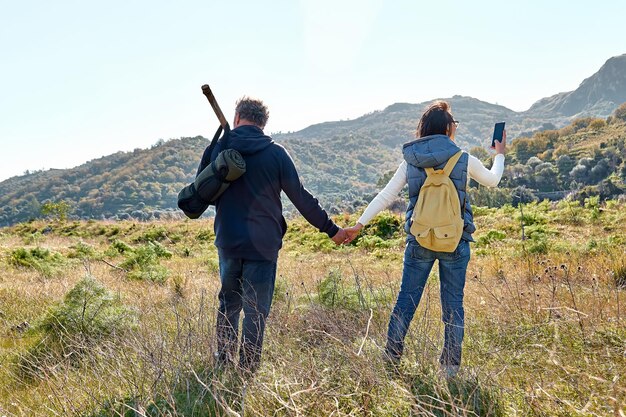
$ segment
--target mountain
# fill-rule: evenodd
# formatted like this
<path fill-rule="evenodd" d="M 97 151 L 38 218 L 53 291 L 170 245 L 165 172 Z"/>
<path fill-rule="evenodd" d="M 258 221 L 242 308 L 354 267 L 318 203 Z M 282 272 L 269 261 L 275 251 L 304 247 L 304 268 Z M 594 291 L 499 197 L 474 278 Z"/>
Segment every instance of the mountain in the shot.
<path fill-rule="evenodd" d="M 539 114 L 544 113 L 571 117 L 594 116 L 606 117 L 614 111 L 617 106 L 626 101 L 626 53 L 609 59 L 595 74 L 584 80 L 576 90 L 570 92 L 560 93 L 540 100 L 531 106 L 527 113 L 532 114 Z"/>
<path fill-rule="evenodd" d="M 176 200 L 178 191 L 193 179 L 199 160 L 209 141 L 201 136 L 159 142 L 150 148 L 118 153 L 93 160 L 72 169 L 40 171 L 0 181 L 0 227 L 40 216 L 41 205 L 47 201 L 68 201 L 74 218 L 135 218 L 143 220 L 178 215 Z M 305 186 L 317 196 L 325 207 L 335 213 L 352 210 L 365 204 L 380 187 L 383 178 L 396 169 L 401 160 L 401 145 L 413 139 L 418 119 L 430 101 L 416 104 L 397 103 L 352 120 L 316 124 L 297 132 L 274 135 L 274 139 L 289 150 L 302 176 Z M 460 122 L 456 142 L 466 150 L 488 147 L 494 122 L 507 121 L 507 132 L 510 138 L 531 136 L 537 140 L 522 140 L 519 147 L 521 158 L 515 160 L 524 165 L 532 155 L 552 158 L 551 137 L 559 137 L 560 154 L 569 152 L 565 143 L 572 138 L 587 140 L 592 136 L 601 141 L 616 135 L 621 137 L 623 132 L 603 119 L 588 119 L 571 121 L 582 114 L 605 116 L 616 108 L 619 101 L 626 101 L 626 85 L 624 81 L 626 54 L 611 59 L 595 74 L 583 81 L 577 90 L 540 100 L 525 112 L 515 112 L 505 107 L 463 96 L 447 98 L 455 117 Z M 607 175 L 620 169 L 622 160 L 607 157 L 610 163 L 603 163 L 601 173 Z M 568 170 L 559 181 L 559 187 L 569 187 Z M 590 153 L 578 151 L 573 157 L 575 162 Z M 591 170 L 596 166 L 587 160 L 584 166 Z M 603 181 L 606 177 L 598 174 L 592 177 Z M 286 201 L 286 210 L 291 210 L 290 202 Z"/>

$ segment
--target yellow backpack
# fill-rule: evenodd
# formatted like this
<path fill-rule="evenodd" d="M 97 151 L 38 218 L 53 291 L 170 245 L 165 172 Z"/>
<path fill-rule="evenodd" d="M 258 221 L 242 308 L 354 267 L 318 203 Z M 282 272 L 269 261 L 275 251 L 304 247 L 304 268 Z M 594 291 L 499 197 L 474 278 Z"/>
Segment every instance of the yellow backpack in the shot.
<path fill-rule="evenodd" d="M 460 213 L 461 207 L 457 190 L 449 176 L 462 154 L 461 150 L 449 159 L 444 168 L 438 171 L 432 168 L 425 168 L 427 177 L 419 192 L 419 196 L 412 214 L 410 232 L 422 247 L 439 252 L 454 252 L 460 241 L 464 227 L 464 220 Z"/>

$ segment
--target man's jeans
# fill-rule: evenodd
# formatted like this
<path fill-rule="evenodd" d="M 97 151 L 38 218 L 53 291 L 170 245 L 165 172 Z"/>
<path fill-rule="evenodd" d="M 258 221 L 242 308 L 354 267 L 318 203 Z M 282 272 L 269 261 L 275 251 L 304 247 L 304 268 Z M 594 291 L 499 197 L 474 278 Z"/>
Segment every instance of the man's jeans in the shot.
<path fill-rule="evenodd" d="M 234 258 L 226 258 L 220 255 L 219 262 L 221 285 L 221 289 L 219 293 L 219 311 L 217 319 L 217 344 L 218 364 L 233 363 L 237 352 L 238 327 L 240 313 L 243 308 L 244 316 L 242 334 L 239 352 L 239 367 L 250 372 L 255 372 L 260 363 L 265 322 L 270 310 L 274 290 L 276 270 L 276 261 L 256 261 Z"/>
<path fill-rule="evenodd" d="M 404 339 L 421 297 L 428 277 L 435 260 L 439 260 L 440 291 L 442 310 L 442 319 L 445 325 L 444 336 L 444 345 L 440 360 L 441 365 L 445 367 L 459 367 L 461 360 L 461 349 L 464 332 L 464 317 L 463 300 L 466 271 L 470 256 L 469 242 L 461 240 L 456 250 L 452 253 L 435 252 L 421 247 L 416 241 L 412 240 L 407 243 L 405 251 L 402 281 L 400 292 L 389 322 L 386 352 L 390 360 L 396 363 L 400 360 L 404 346 Z"/>

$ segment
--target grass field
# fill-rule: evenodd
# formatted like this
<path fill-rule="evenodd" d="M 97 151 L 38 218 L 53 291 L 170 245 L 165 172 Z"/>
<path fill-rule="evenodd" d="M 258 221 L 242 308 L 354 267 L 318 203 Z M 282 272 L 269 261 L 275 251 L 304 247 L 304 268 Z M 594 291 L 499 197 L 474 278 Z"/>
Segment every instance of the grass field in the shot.
<path fill-rule="evenodd" d="M 382 212 L 355 243 L 339 248 L 300 219 L 291 220 L 279 262 L 274 302 L 267 329 L 262 365 L 254 380 L 243 383 L 234 372 L 215 370 L 212 365 L 218 284 L 218 266 L 211 220 L 137 223 L 35 221 L 0 230 L 0 416 L 134 416 L 224 416 L 625 416 L 626 404 L 626 204 L 613 201 L 601 204 L 592 198 L 583 205 L 573 202 L 527 204 L 521 209 L 508 206 L 498 209 L 476 208 L 477 233 L 467 277 L 465 302 L 466 330 L 462 371 L 456 379 L 447 381 L 438 372 L 437 360 L 442 341 L 438 277 L 435 267 L 408 334 L 405 357 L 397 373 L 385 368 L 382 355 L 388 319 L 399 288 L 404 242 L 401 216 Z M 341 216 L 335 219 L 341 225 L 351 225 L 357 217 Z"/>

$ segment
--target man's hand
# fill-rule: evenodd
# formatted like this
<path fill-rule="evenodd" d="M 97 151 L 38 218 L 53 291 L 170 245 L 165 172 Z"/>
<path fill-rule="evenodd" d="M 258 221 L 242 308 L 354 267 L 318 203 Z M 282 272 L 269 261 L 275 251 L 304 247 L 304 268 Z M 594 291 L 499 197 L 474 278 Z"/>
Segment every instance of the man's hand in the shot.
<path fill-rule="evenodd" d="M 331 238 L 333 242 L 337 245 L 340 245 L 346 242 L 347 236 L 345 229 L 341 228 L 339 228 L 338 232 Z"/>
<path fill-rule="evenodd" d="M 359 234 L 363 226 L 361 223 L 357 223 L 356 225 L 349 228 L 344 229 L 345 233 L 346 231 L 347 239 L 343 243 L 347 244 L 353 241 Z"/>

